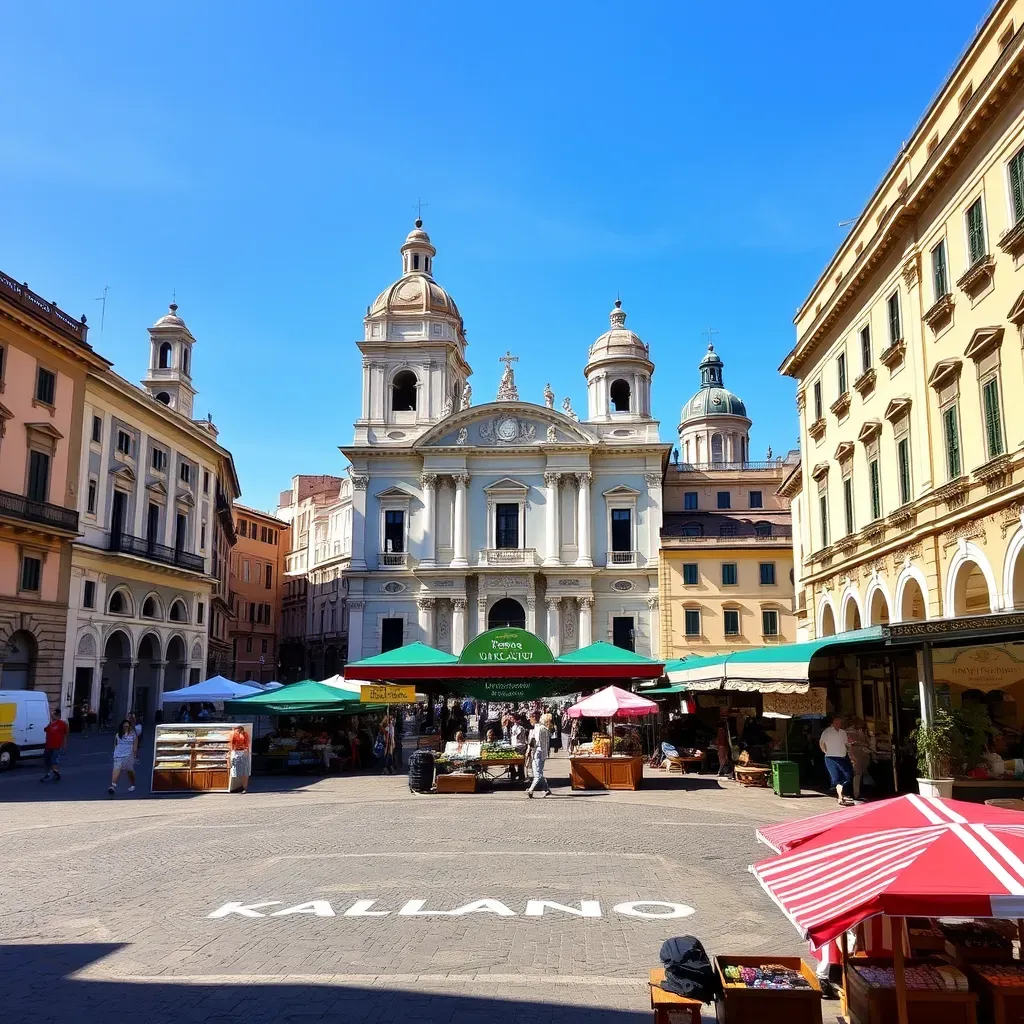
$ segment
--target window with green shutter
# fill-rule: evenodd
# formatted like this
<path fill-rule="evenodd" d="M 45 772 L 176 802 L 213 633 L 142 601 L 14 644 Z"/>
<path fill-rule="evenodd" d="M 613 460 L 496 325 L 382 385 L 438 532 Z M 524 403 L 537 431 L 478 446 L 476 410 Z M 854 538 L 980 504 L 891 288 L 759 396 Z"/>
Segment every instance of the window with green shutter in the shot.
<path fill-rule="evenodd" d="M 936 302 L 949 293 L 948 271 L 945 239 L 932 249 L 932 263 L 934 294 L 934 298 Z"/>
<path fill-rule="evenodd" d="M 993 378 L 983 385 L 983 403 L 988 454 L 989 459 L 1002 455 L 1004 451 L 999 402 L 998 378 Z"/>
<path fill-rule="evenodd" d="M 841 353 L 838 357 L 837 362 L 838 392 L 840 398 L 848 392 L 846 358 L 845 353 Z"/>
<path fill-rule="evenodd" d="M 985 236 L 982 199 L 979 197 L 968 209 L 966 216 L 967 222 L 969 259 L 972 266 L 987 255 Z"/>
<path fill-rule="evenodd" d="M 870 324 L 861 329 L 859 336 L 861 348 L 862 362 L 862 373 L 866 373 L 871 369 L 872 361 Z"/>
<path fill-rule="evenodd" d="M 690 586 L 697 585 L 699 581 L 699 576 L 698 565 L 695 563 L 687 563 L 683 565 L 683 584 Z"/>
<path fill-rule="evenodd" d="M 889 338 L 890 346 L 894 345 L 902 339 L 902 330 L 900 312 L 899 291 L 892 294 L 887 301 L 887 307 L 889 331 Z"/>
<path fill-rule="evenodd" d="M 740 634 L 740 626 L 739 611 L 735 609 L 725 609 L 723 614 L 724 618 L 724 631 L 725 635 L 731 636 Z"/>
<path fill-rule="evenodd" d="M 737 584 L 737 563 L 722 563 L 722 586 L 733 586 Z"/>
<path fill-rule="evenodd" d="M 961 457 L 958 425 L 957 406 L 954 404 L 944 411 L 943 416 L 947 463 L 947 471 L 950 481 L 958 478 L 961 474 Z"/>
<path fill-rule="evenodd" d="M 907 504 L 911 499 L 911 483 L 909 449 L 909 437 L 904 437 L 898 442 L 897 447 L 898 474 L 900 494 L 900 504 Z"/>
<path fill-rule="evenodd" d="M 871 504 L 872 520 L 880 519 L 882 511 L 880 492 L 880 468 L 877 458 L 871 460 L 869 468 L 871 491 Z"/>
<path fill-rule="evenodd" d="M 852 477 L 846 477 L 843 481 L 845 532 L 848 535 L 854 533 L 854 511 L 853 502 Z"/>
<path fill-rule="evenodd" d="M 823 418 L 823 404 L 821 386 L 820 380 L 814 383 L 813 390 L 815 417 L 815 422 Z"/>
<path fill-rule="evenodd" d="M 1022 149 L 1009 162 L 1010 191 L 1014 225 L 1024 219 L 1024 149 Z"/>
<path fill-rule="evenodd" d="M 699 609 L 685 609 L 685 620 L 684 627 L 686 636 L 701 636 L 701 618 Z"/>
<path fill-rule="evenodd" d="M 828 546 L 829 541 L 829 523 L 827 493 L 822 493 L 819 497 L 820 529 L 822 547 Z"/>
<path fill-rule="evenodd" d="M 766 609 L 762 611 L 762 632 L 764 636 L 777 636 L 779 632 L 778 623 L 778 611 Z"/>

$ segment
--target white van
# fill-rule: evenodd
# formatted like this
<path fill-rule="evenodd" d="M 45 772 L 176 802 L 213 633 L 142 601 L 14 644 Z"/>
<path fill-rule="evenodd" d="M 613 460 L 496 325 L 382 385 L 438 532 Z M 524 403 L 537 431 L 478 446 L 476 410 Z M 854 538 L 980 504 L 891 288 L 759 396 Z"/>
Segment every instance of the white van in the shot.
<path fill-rule="evenodd" d="M 47 696 L 44 692 L 29 690 L 0 690 L 0 772 L 11 768 L 22 758 L 42 758 L 45 741 L 45 729 L 50 720 L 50 708 Z"/>

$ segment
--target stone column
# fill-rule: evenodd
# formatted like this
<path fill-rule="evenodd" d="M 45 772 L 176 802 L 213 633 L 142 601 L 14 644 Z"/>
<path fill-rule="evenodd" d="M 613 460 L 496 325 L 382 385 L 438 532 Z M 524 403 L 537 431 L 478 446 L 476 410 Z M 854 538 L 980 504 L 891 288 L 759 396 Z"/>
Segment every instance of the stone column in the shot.
<path fill-rule="evenodd" d="M 126 703 L 125 716 L 134 709 L 135 687 L 135 673 L 137 666 L 137 661 L 131 661 L 128 666 L 127 689 L 127 699 Z"/>
<path fill-rule="evenodd" d="M 425 644 L 433 646 L 434 642 L 433 624 L 435 599 L 431 597 L 424 597 L 417 600 L 418 616 L 418 623 L 422 640 Z"/>
<path fill-rule="evenodd" d="M 460 655 L 465 645 L 466 629 L 466 614 L 467 600 L 463 598 L 454 598 L 452 602 L 453 606 L 452 645 L 452 654 Z"/>
<path fill-rule="evenodd" d="M 477 598 L 477 636 L 487 630 L 487 597 L 484 595 Z"/>
<path fill-rule="evenodd" d="M 581 597 L 579 600 L 579 647 L 583 648 L 593 643 L 592 615 L 593 605 L 593 597 Z"/>
<path fill-rule="evenodd" d="M 559 491 L 560 473 L 546 472 L 544 478 L 547 491 L 546 498 L 547 505 L 546 512 L 547 554 L 544 560 L 544 565 L 560 565 L 561 559 L 559 500 L 560 496 Z"/>
<path fill-rule="evenodd" d="M 558 656 L 560 645 L 560 625 L 559 612 L 560 598 L 548 598 L 546 602 L 547 610 L 547 641 L 553 655 Z"/>
<path fill-rule="evenodd" d="M 454 476 L 456 486 L 454 510 L 454 555 L 452 566 L 464 568 L 468 566 L 467 554 L 468 546 L 467 496 L 468 474 L 462 473 Z"/>
<path fill-rule="evenodd" d="M 163 707 L 163 698 L 164 690 L 165 672 L 167 665 L 166 661 L 152 663 L 154 671 L 153 677 L 156 689 L 155 710 L 162 711 Z M 187 680 L 183 685 L 189 685 Z"/>
<path fill-rule="evenodd" d="M 934 722 L 934 686 L 932 649 L 930 644 L 925 643 L 916 653 L 922 723 L 926 729 L 931 727 Z"/>
<path fill-rule="evenodd" d="M 649 625 L 650 649 L 648 653 L 650 657 L 654 658 L 658 657 L 660 648 L 660 628 L 659 599 L 655 596 L 651 596 L 647 598 L 647 603 L 649 611 Z"/>
<path fill-rule="evenodd" d="M 591 472 L 582 472 L 576 474 L 578 485 L 578 555 L 576 565 L 581 566 L 594 566 L 591 548 L 591 525 L 590 492 Z"/>
<path fill-rule="evenodd" d="M 348 662 L 359 661 L 363 656 L 363 615 L 365 602 L 361 600 L 348 600 L 349 617 L 348 630 Z"/>
<path fill-rule="evenodd" d="M 423 557 L 420 564 L 424 566 L 433 566 L 436 562 L 436 536 L 434 523 L 435 519 L 436 479 L 435 474 L 422 474 L 421 479 L 421 484 L 423 495 L 424 512 L 423 521 L 423 536 L 422 545 Z"/>
<path fill-rule="evenodd" d="M 530 594 L 526 599 L 526 629 L 530 632 L 536 634 L 536 599 L 534 595 Z"/>
<path fill-rule="evenodd" d="M 368 477 L 364 475 L 352 474 L 352 557 L 351 566 L 353 570 L 363 570 L 367 568 L 365 558 L 366 511 L 366 504 Z M 349 661 L 358 659 L 350 657 Z"/>

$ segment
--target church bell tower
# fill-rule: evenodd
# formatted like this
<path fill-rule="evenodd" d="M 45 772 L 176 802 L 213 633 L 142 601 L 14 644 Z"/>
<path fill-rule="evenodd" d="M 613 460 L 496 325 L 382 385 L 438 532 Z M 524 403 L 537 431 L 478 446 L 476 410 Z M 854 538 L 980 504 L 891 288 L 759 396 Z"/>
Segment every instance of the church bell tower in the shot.
<path fill-rule="evenodd" d="M 151 351 L 148 370 L 142 386 L 152 397 L 185 416 L 192 418 L 194 397 L 196 392 L 192 384 L 191 371 L 192 348 L 195 340 L 185 323 L 177 314 L 178 306 L 172 301 L 167 314 L 163 316 L 149 329 Z"/>

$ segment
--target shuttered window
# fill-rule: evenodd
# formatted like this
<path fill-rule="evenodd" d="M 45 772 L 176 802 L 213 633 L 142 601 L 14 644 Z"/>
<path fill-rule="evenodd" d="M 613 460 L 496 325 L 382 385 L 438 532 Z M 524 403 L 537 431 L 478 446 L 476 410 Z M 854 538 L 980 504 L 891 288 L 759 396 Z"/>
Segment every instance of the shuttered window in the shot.
<path fill-rule="evenodd" d="M 1010 193 L 1014 225 L 1024 219 L 1024 148 L 1013 157 L 1009 163 Z"/>
<path fill-rule="evenodd" d="M 958 424 L 957 407 L 955 403 L 943 412 L 943 418 L 946 449 L 947 470 L 948 478 L 954 480 L 960 476 L 962 467 Z"/>
<path fill-rule="evenodd" d="M 48 498 L 48 493 L 50 462 L 50 458 L 48 454 L 32 449 L 29 454 L 29 472 L 27 496 L 30 500 L 37 502 L 46 502 Z"/>
<path fill-rule="evenodd" d="M 889 331 L 889 338 L 890 346 L 895 344 L 902 340 L 902 331 L 900 311 L 899 292 L 894 292 L 889 298 L 887 302 L 887 307 Z"/>
<path fill-rule="evenodd" d="M 848 535 L 854 532 L 854 507 L 853 502 L 852 477 L 846 477 L 843 482 L 845 532 Z"/>
<path fill-rule="evenodd" d="M 870 464 L 869 468 L 871 489 L 871 503 L 872 521 L 880 518 L 882 514 L 882 508 L 880 492 L 880 469 L 878 459 L 873 459 Z"/>
<path fill-rule="evenodd" d="M 897 447 L 898 474 L 900 493 L 900 504 L 907 504 L 911 499 L 911 483 L 909 449 L 909 437 L 904 437 L 898 442 Z"/>
<path fill-rule="evenodd" d="M 932 263 L 934 298 L 936 302 L 949 293 L 948 271 L 945 239 L 932 249 Z"/>
<path fill-rule="evenodd" d="M 688 636 L 697 636 L 701 635 L 701 618 L 699 609 L 685 609 L 685 634 Z"/>
<path fill-rule="evenodd" d="M 829 541 L 829 523 L 827 493 L 822 493 L 819 497 L 820 529 L 822 547 L 828 546 Z"/>
<path fill-rule="evenodd" d="M 840 397 L 846 394 L 848 390 L 846 357 L 844 352 L 838 356 L 837 363 L 838 393 Z"/>
<path fill-rule="evenodd" d="M 968 247 L 970 263 L 972 266 L 987 255 L 985 236 L 982 199 L 979 197 L 968 209 L 966 216 L 968 237 Z"/>
<path fill-rule="evenodd" d="M 1002 454 L 1004 450 L 1000 411 L 998 382 L 997 378 L 993 378 L 984 384 L 982 389 L 988 457 L 993 458 Z"/>

